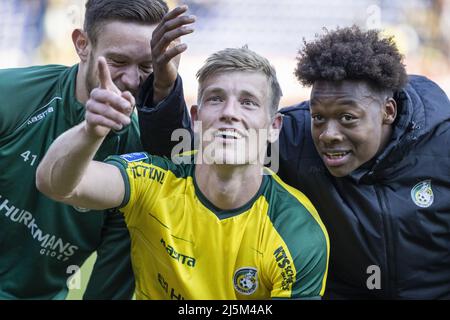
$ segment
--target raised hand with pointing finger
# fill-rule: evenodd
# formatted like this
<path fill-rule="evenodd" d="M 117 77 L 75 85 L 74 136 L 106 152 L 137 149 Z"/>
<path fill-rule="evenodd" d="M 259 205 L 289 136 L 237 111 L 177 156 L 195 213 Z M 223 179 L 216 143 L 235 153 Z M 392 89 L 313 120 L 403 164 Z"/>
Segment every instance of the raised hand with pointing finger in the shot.
<path fill-rule="evenodd" d="M 110 130 L 120 130 L 124 127 L 130 124 L 130 116 L 135 105 L 135 99 L 129 91 L 121 92 L 112 81 L 110 72 L 104 57 L 99 57 L 97 62 L 98 64 L 98 71 L 99 87 L 91 91 L 90 96 L 86 104 L 86 112 L 85 116 L 86 122 L 86 128 L 88 132 L 100 137 L 106 136 Z"/>

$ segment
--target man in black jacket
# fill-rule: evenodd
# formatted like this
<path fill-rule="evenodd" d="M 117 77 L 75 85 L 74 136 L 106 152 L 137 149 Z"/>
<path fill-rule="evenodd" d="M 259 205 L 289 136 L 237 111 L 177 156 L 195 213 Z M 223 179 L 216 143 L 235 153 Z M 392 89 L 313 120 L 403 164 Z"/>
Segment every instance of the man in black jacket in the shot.
<path fill-rule="evenodd" d="M 400 55 L 391 37 L 384 40 L 377 31 L 361 31 L 357 26 L 328 32 L 314 41 L 305 44 L 299 55 L 296 75 L 303 84 L 312 86 L 311 100 L 280 110 L 284 117 L 279 145 L 280 165 L 279 176 L 288 183 L 304 192 L 314 203 L 329 232 L 331 249 L 329 276 L 325 299 L 450 299 L 450 102 L 445 93 L 433 82 L 421 76 L 407 76 Z M 179 106 L 184 105 L 181 80 L 166 100 L 166 113 L 171 112 L 167 121 L 172 129 L 179 127 L 187 128 L 186 113 Z M 141 131 L 144 147 L 151 138 L 145 131 L 156 124 L 141 120 Z M 145 113 L 145 107 L 139 111 Z"/>

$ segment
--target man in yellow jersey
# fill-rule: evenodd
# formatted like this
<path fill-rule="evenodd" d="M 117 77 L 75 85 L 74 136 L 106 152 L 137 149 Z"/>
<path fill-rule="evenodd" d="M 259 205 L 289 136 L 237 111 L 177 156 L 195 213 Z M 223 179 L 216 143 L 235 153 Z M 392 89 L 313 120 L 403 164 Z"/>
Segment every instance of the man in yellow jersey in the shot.
<path fill-rule="evenodd" d="M 263 159 L 268 143 L 277 140 L 282 118 L 277 112 L 281 91 L 274 69 L 266 59 L 246 48 L 222 50 L 210 56 L 197 74 L 199 81 L 198 106 L 191 107 L 191 115 L 196 133 L 201 135 L 201 145 L 193 163 L 176 163 L 145 153 L 136 153 L 109 157 L 104 163 L 91 160 L 106 135 L 116 125 L 128 125 L 133 100 L 128 107 L 111 109 L 100 114 L 91 112 L 88 101 L 85 122 L 61 135 L 50 148 L 37 170 L 37 187 L 44 193 L 53 199 L 73 205 L 94 209 L 117 208 L 123 213 L 132 238 L 131 257 L 136 280 L 136 295 L 138 299 L 257 299 L 280 298 L 312 299 L 321 297 L 325 289 L 329 251 L 328 235 L 314 207 L 302 193 L 284 184 L 276 175 L 264 174 Z M 117 90 L 109 78 L 108 69 L 101 67 L 100 82 L 103 88 Z"/>

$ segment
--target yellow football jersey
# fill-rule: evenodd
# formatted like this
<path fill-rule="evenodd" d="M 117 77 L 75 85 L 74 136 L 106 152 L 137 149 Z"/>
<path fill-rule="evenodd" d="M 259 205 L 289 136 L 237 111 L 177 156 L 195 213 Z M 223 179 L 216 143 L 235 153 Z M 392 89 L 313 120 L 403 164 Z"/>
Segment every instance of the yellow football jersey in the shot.
<path fill-rule="evenodd" d="M 314 207 L 302 193 L 286 185 L 275 175 L 264 175 L 259 191 L 245 206 L 231 210 L 222 210 L 214 206 L 201 192 L 196 184 L 194 173 L 195 164 L 175 164 L 167 159 L 151 156 L 145 153 L 136 153 L 110 157 L 105 161 L 120 168 L 126 187 L 126 194 L 119 211 L 123 212 L 131 237 L 131 258 L 136 281 L 136 298 L 141 299 L 257 299 L 280 298 L 311 298 L 323 295 L 326 281 L 329 253 L 329 242 L 327 233 Z"/>

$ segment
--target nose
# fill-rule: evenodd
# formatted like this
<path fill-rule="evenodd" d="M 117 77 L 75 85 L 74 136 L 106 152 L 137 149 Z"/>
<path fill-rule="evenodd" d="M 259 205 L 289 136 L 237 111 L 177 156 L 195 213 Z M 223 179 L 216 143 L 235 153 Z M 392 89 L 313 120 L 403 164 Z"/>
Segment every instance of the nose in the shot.
<path fill-rule="evenodd" d="M 325 126 L 323 131 L 321 132 L 319 136 L 319 140 L 326 144 L 330 144 L 338 142 L 340 142 L 343 140 L 343 136 L 339 128 L 339 124 L 333 121 L 328 121 Z"/>
<path fill-rule="evenodd" d="M 221 120 L 224 121 L 228 122 L 237 121 L 239 117 L 239 102 L 235 99 L 227 99 L 223 106 L 222 110 L 221 111 Z"/>
<path fill-rule="evenodd" d="M 137 92 L 140 85 L 142 81 L 142 78 L 138 67 L 134 66 L 129 66 L 122 74 L 120 79 L 124 87 L 124 90 L 127 90 L 136 95 Z"/>

